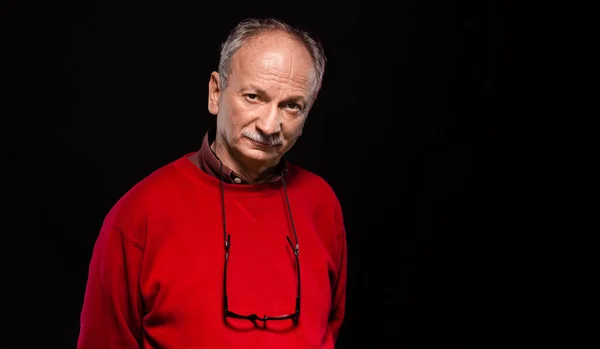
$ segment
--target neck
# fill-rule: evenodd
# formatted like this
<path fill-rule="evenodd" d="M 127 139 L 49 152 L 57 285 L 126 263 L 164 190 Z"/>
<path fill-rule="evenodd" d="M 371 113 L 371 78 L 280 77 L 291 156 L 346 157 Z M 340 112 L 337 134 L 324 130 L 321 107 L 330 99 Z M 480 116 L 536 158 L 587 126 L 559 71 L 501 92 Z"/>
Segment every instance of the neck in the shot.
<path fill-rule="evenodd" d="M 213 151 L 222 163 L 251 183 L 258 183 L 266 179 L 273 174 L 275 166 L 269 166 L 262 163 L 255 163 L 248 161 L 243 161 L 243 159 L 236 159 L 232 154 L 231 149 L 217 140 L 215 140 L 210 146 Z"/>

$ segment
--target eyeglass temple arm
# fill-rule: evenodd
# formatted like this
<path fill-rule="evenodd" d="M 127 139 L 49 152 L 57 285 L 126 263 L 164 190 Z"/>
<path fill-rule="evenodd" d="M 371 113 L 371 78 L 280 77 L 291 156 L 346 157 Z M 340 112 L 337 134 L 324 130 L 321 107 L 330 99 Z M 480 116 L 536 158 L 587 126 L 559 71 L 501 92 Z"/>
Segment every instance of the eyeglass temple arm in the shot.
<path fill-rule="evenodd" d="M 296 307 L 296 315 L 298 315 L 300 311 L 300 287 L 301 289 L 300 282 L 300 265 L 298 261 L 296 264 L 298 269 L 297 272 L 297 286 Z M 294 248 L 294 246 L 289 236 L 286 236 L 286 238 L 295 255 L 295 258 L 298 259 L 299 250 L 299 246 L 298 242 Z"/>
<path fill-rule="evenodd" d="M 224 267 L 223 284 L 223 295 L 224 307 L 227 312 L 228 309 L 228 305 L 227 288 L 226 284 L 227 282 L 226 275 L 228 256 L 230 245 L 230 234 L 227 234 L 227 238 L 225 241 L 225 263 Z"/>

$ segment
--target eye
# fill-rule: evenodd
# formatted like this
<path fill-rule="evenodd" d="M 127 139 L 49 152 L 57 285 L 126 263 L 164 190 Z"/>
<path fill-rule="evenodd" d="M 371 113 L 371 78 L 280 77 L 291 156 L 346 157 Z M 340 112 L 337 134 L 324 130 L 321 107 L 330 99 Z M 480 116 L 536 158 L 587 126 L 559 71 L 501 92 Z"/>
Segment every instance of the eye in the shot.
<path fill-rule="evenodd" d="M 295 103 L 289 102 L 291 103 L 287 103 L 286 107 L 290 109 L 299 110 L 303 109 L 301 107 L 301 106 L 296 103 Z"/>
<path fill-rule="evenodd" d="M 256 100 L 258 99 L 258 95 L 256 94 L 246 94 L 246 98 L 247 98 L 251 100 Z"/>

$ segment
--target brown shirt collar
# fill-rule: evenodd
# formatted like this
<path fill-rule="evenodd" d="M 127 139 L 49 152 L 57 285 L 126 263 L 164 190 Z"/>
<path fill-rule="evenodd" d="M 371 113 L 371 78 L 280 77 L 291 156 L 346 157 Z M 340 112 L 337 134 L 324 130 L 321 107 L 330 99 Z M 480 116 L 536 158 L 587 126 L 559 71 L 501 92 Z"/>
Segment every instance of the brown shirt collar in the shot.
<path fill-rule="evenodd" d="M 220 160 L 213 151 L 210 145 L 213 143 L 216 137 L 216 127 L 212 126 L 206 133 L 203 139 L 201 147 L 198 153 L 197 162 L 201 170 L 221 180 L 220 172 L 221 168 L 221 162 Z M 251 183 L 242 176 L 223 164 L 222 166 L 223 172 L 223 181 L 232 184 L 249 184 Z M 277 181 L 281 179 L 281 175 L 287 166 L 284 156 L 282 159 L 276 167 L 273 175 L 263 181 L 268 183 Z"/>

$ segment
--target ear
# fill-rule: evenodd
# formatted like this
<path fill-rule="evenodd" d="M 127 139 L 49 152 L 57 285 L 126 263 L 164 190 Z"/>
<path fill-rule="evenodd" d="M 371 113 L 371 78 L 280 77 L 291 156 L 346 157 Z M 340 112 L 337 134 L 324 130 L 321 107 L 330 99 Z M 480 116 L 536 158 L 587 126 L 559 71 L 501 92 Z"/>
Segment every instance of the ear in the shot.
<path fill-rule="evenodd" d="M 219 110 L 219 98 L 220 94 L 219 83 L 220 81 L 218 72 L 212 72 L 210 77 L 208 89 L 208 109 L 211 114 L 217 115 Z"/>

